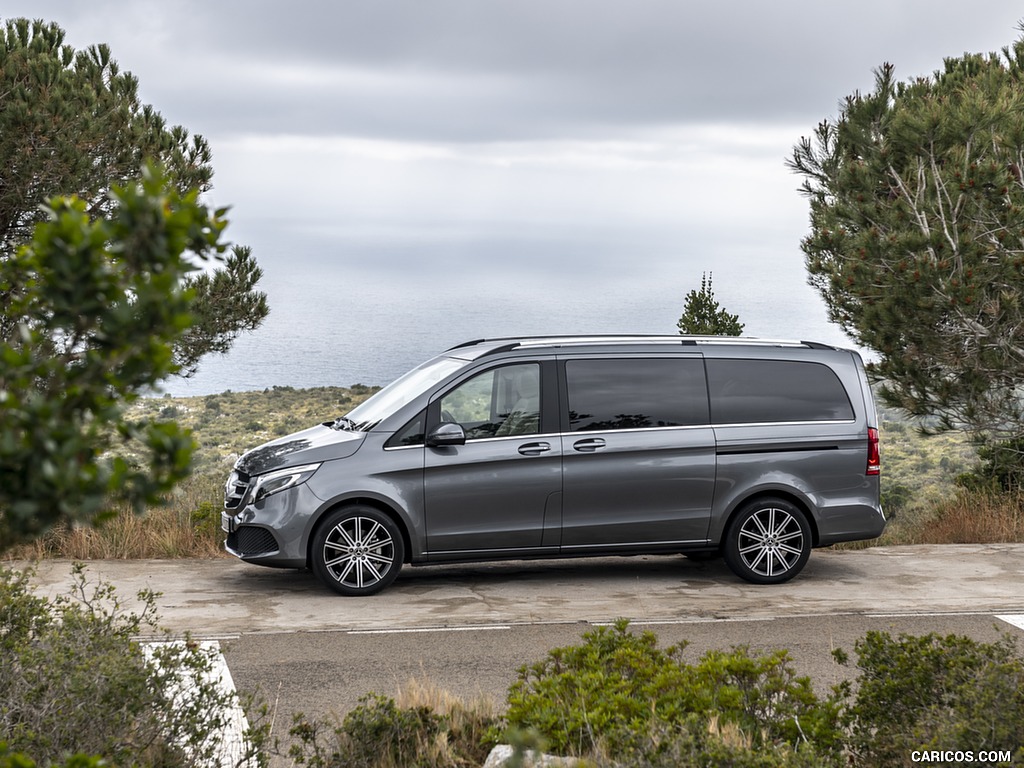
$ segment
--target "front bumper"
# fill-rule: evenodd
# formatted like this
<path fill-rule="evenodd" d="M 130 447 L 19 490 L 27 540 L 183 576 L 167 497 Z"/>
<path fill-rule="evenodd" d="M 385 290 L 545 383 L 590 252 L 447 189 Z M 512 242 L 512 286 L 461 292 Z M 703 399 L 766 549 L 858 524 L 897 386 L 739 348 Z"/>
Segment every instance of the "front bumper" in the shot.
<path fill-rule="evenodd" d="M 302 568 L 307 567 L 307 537 L 312 517 L 324 503 L 303 484 L 267 497 L 256 504 L 247 504 L 241 508 L 222 510 L 221 526 L 226 535 L 225 548 L 227 552 L 247 562 L 273 567 Z"/>

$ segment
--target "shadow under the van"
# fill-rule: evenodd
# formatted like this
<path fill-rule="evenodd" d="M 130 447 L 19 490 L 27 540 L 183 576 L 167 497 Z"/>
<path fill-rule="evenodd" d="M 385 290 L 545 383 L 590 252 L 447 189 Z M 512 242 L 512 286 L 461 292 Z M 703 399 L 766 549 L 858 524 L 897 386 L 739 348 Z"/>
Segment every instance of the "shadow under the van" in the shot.
<path fill-rule="evenodd" d="M 462 563 L 420 566 L 405 566 L 391 589 L 471 581 L 478 583 L 507 582 L 528 582 L 542 585 L 546 582 L 563 583 L 568 580 L 579 583 L 595 583 L 635 578 L 667 577 L 673 579 L 693 579 L 732 580 L 736 579 L 720 557 L 704 561 L 691 560 L 681 555 L 640 555 L 632 556 L 530 560 L 512 560 L 481 563 Z"/>
<path fill-rule="evenodd" d="M 545 604 L 551 606 L 586 601 L 624 600 L 662 597 L 671 600 L 699 594 L 706 598 L 717 595 L 749 601 L 796 591 L 805 592 L 811 583 L 814 593 L 855 588 L 868 575 L 849 558 L 812 557 L 801 574 L 783 585 L 761 586 L 748 583 L 732 573 L 721 557 L 694 561 L 682 555 L 672 554 L 460 563 L 403 567 L 396 581 L 379 594 L 365 599 L 368 604 L 405 604 L 422 609 L 435 601 L 440 615 L 453 606 L 482 599 L 496 608 Z M 338 598 L 309 570 L 281 570 L 251 566 L 233 571 L 232 584 L 242 593 Z"/>

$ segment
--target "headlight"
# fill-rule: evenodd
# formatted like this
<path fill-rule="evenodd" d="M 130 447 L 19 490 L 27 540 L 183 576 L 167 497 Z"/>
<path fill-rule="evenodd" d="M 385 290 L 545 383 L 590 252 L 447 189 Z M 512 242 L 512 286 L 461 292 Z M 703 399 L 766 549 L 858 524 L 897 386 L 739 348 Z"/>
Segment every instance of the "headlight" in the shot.
<path fill-rule="evenodd" d="M 256 476 L 253 481 L 252 503 L 256 503 L 271 495 L 301 484 L 309 479 L 320 467 L 322 463 L 316 463 L 287 468 Z"/>

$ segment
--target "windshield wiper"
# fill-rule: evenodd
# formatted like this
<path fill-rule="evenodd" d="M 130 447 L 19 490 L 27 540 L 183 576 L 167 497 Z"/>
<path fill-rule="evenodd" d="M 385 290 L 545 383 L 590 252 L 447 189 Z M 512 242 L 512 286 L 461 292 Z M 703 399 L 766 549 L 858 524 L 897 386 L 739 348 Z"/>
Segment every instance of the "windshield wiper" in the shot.
<path fill-rule="evenodd" d="M 360 431 L 359 425 L 346 416 L 343 416 L 336 419 L 331 426 L 333 429 L 357 432 Z"/>

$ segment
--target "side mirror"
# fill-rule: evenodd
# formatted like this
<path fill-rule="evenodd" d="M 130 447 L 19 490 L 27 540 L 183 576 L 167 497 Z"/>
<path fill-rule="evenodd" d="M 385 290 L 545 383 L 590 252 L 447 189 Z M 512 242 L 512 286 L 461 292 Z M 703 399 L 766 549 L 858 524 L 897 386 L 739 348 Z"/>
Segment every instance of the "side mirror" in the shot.
<path fill-rule="evenodd" d="M 466 435 L 462 426 L 456 423 L 446 422 L 440 424 L 427 435 L 426 444 L 431 447 L 443 447 L 464 445 L 466 441 Z"/>

